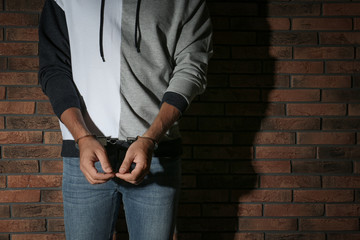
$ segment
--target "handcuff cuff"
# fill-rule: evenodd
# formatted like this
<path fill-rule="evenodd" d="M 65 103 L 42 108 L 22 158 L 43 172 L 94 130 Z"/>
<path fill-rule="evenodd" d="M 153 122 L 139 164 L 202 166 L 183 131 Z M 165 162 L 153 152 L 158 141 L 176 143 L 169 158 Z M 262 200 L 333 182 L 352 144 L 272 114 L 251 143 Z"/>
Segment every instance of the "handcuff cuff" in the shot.
<path fill-rule="evenodd" d="M 89 134 L 78 138 L 79 139 L 75 140 L 75 146 L 78 150 L 79 148 L 79 147 L 78 143 L 80 139 L 87 137 L 93 137 L 104 147 L 108 146 L 109 144 L 114 145 L 121 145 L 125 147 L 129 147 L 129 146 L 140 138 L 148 139 L 149 140 L 153 142 L 154 146 L 154 150 L 157 150 L 158 146 L 158 144 L 156 140 L 149 137 L 138 136 L 136 137 L 127 137 L 127 139 L 125 140 L 121 140 L 117 138 L 108 137 L 104 136 L 98 136 L 93 134 Z"/>

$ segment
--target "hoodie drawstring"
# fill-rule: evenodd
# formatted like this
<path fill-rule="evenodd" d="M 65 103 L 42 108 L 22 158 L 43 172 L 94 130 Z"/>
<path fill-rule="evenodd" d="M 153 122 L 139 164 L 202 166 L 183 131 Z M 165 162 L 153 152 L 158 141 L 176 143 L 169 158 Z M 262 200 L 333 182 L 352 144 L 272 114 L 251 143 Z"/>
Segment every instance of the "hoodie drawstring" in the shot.
<path fill-rule="evenodd" d="M 140 10 L 141 0 L 137 0 L 136 16 L 135 25 L 135 47 L 138 53 L 140 53 L 140 49 L 141 35 L 139 19 L 140 14 Z M 101 3 L 100 23 L 99 38 L 99 40 L 100 54 L 103 61 L 104 63 L 105 61 L 104 51 L 103 46 L 103 35 L 104 21 L 105 1 L 106 0 L 102 0 Z"/>
<path fill-rule="evenodd" d="M 103 48 L 103 34 L 104 18 L 105 1 L 106 0 L 102 0 L 101 2 L 101 6 L 100 23 L 100 30 L 99 37 L 100 53 L 101 57 L 104 63 L 105 61 L 105 60 Z"/>
<path fill-rule="evenodd" d="M 135 23 L 135 46 L 137 50 L 138 53 L 140 53 L 140 49 L 141 35 L 139 22 L 140 8 L 141 0 L 137 0 L 136 18 Z M 138 35 L 139 32 L 139 37 Z"/>

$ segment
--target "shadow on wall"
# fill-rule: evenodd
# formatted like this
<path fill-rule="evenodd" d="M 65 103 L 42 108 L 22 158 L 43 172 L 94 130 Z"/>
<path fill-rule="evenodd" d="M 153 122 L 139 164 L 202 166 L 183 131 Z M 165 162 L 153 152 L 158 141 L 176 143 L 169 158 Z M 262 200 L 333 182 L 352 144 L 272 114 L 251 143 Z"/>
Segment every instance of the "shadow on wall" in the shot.
<path fill-rule="evenodd" d="M 207 91 L 194 102 L 182 121 L 183 140 L 185 148 L 185 153 L 183 159 L 183 187 L 179 210 L 177 229 L 177 239 L 182 240 L 192 239 L 223 240 L 243 239 L 239 229 L 239 218 L 253 216 L 261 216 L 262 208 L 261 204 L 251 204 L 257 199 L 249 198 L 249 194 L 259 187 L 259 177 L 256 169 L 262 167 L 254 161 L 255 145 L 259 143 L 258 134 L 261 130 L 261 122 L 266 116 L 268 111 L 273 112 L 273 108 L 267 103 L 268 95 L 275 84 L 274 71 L 274 65 L 275 59 L 271 56 L 270 39 L 271 30 L 266 18 L 267 14 L 266 5 L 247 1 L 228 2 L 208 1 L 214 27 L 214 49 L 215 53 L 209 67 L 209 85 Z M 250 239 L 261 239 L 262 237 L 256 233 L 251 233 Z"/>

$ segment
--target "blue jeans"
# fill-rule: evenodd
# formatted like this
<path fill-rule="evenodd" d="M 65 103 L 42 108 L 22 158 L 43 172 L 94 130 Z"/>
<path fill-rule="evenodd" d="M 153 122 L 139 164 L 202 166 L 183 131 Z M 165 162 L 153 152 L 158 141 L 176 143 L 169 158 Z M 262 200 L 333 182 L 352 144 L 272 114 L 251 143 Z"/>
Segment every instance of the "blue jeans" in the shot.
<path fill-rule="evenodd" d="M 111 180 L 104 184 L 96 185 L 90 185 L 80 170 L 79 165 L 79 158 L 63 158 L 63 181 L 64 214 L 66 237 L 67 240 L 111 240 L 118 215 L 120 204 L 122 199 L 124 208 L 129 235 L 131 240 L 168 240 L 172 238 L 175 222 L 175 214 L 179 195 L 180 183 L 180 158 L 159 158 L 153 157 L 151 165 L 150 172 L 141 184 L 136 186 L 122 181 Z M 103 172 L 98 161 L 95 166 L 99 172 Z"/>

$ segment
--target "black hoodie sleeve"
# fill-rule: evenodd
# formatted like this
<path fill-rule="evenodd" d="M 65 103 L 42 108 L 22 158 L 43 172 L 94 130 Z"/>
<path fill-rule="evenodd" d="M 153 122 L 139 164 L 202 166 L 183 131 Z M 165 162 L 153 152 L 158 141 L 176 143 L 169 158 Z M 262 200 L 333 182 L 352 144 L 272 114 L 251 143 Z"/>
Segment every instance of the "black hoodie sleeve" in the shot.
<path fill-rule="evenodd" d="M 68 33 L 65 15 L 64 11 L 60 8 L 54 0 L 46 0 L 41 16 L 39 30 L 39 56 L 40 62 L 39 81 L 43 91 L 49 98 L 55 114 L 60 118 L 61 114 L 67 109 L 73 107 L 80 108 L 80 97 L 72 78 L 72 74 L 70 52 L 69 38 Z"/>

